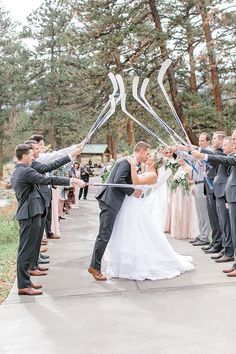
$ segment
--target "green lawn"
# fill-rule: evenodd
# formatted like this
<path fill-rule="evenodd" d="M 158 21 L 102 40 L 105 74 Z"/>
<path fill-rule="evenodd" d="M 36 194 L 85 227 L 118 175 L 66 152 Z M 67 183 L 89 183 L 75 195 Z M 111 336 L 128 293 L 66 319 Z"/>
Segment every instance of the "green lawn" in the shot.
<path fill-rule="evenodd" d="M 16 261 L 16 257 L 18 242 L 16 241 L 17 242 L 12 242 L 8 244 L 1 244 L 0 242 L 0 304 L 6 298 L 14 282 L 15 278 Z"/>
<path fill-rule="evenodd" d="M 16 256 L 18 244 L 18 223 L 15 221 L 13 221 L 13 217 L 15 208 L 15 202 L 6 207 L 0 209 L 0 303 L 6 298 L 13 284 L 15 279 L 16 261 Z"/>

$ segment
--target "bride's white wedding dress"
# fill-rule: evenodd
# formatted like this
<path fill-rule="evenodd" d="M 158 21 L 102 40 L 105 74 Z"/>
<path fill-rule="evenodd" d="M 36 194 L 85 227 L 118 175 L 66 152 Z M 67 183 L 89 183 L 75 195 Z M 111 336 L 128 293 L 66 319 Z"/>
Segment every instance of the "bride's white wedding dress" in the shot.
<path fill-rule="evenodd" d="M 126 196 L 115 222 L 112 234 L 107 248 L 105 258 L 107 261 L 107 274 L 112 277 L 116 277 L 137 280 L 143 280 L 148 279 L 152 280 L 172 278 L 177 276 L 184 272 L 193 270 L 192 257 L 179 255 L 173 249 L 162 230 L 163 228 L 161 209 L 159 205 L 159 212 L 155 213 L 155 207 L 158 203 L 158 198 L 160 197 L 158 188 L 143 198 L 130 197 Z M 163 215 L 165 214 L 165 210 L 163 210 Z"/>

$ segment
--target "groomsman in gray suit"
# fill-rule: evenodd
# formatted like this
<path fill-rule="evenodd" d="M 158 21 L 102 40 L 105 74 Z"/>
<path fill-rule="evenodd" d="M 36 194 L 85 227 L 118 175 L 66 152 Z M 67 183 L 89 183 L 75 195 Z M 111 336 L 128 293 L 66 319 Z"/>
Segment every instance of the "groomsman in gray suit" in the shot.
<path fill-rule="evenodd" d="M 47 164 L 52 162 L 63 157 L 68 156 L 68 154 L 73 153 L 75 150 L 82 149 L 83 145 L 83 141 L 82 143 L 65 148 L 49 153 L 45 153 L 45 147 L 44 138 L 42 135 L 38 134 L 34 134 L 28 139 L 37 141 L 39 150 L 39 155 L 37 159 L 37 162 L 43 163 L 47 163 Z M 45 224 L 45 232 L 48 238 L 52 239 L 59 238 L 58 235 L 54 235 L 51 230 L 52 213 L 51 206 L 51 201 L 52 195 L 51 188 L 47 186 L 43 186 L 42 188 L 44 189 L 45 193 L 48 192 L 47 195 L 47 214 Z M 57 223 L 57 220 L 54 220 L 54 223 Z"/>
<path fill-rule="evenodd" d="M 217 169 L 217 165 L 211 165 L 206 167 L 207 180 L 205 177 L 204 184 L 205 192 L 207 200 L 207 208 L 211 227 L 212 231 L 212 240 L 210 245 L 202 248 L 206 253 L 216 253 L 222 250 L 222 230 L 220 226 L 220 222 L 217 211 L 215 195 L 213 189 L 214 177 L 215 179 Z M 224 131 L 218 131 L 213 134 L 212 141 L 212 145 L 214 149 L 214 154 L 223 154 L 222 146 L 225 135 Z M 202 149 L 201 147 L 200 152 L 213 154 L 211 150 Z"/>
<path fill-rule="evenodd" d="M 34 159 L 31 166 L 33 169 L 42 174 L 48 173 L 72 161 L 80 154 L 81 150 L 77 148 L 76 150 L 69 154 L 61 158 L 47 164 L 43 164 L 35 160 L 39 157 L 39 150 L 37 141 L 33 140 L 28 140 L 24 143 L 31 146 L 33 153 Z M 49 270 L 47 267 L 39 266 L 38 264 L 38 260 L 40 252 L 40 248 L 46 221 L 46 218 L 48 214 L 48 209 L 51 203 L 51 188 L 47 185 L 38 185 L 38 187 L 45 201 L 46 215 L 42 218 L 41 229 L 35 250 L 35 256 L 32 262 L 30 269 L 30 274 L 36 276 L 46 275 L 45 271 Z"/>
<path fill-rule="evenodd" d="M 231 233 L 229 213 L 228 209 L 226 207 L 225 193 L 225 189 L 229 174 L 229 167 L 224 164 L 217 165 L 216 176 L 213 182 L 213 190 L 216 201 L 216 205 L 222 236 L 222 240 L 223 250 L 217 255 L 210 257 L 216 260 L 217 263 L 222 262 L 228 262 L 233 260 L 233 249 Z M 232 137 L 225 137 L 223 143 L 223 151 L 225 155 L 229 155 L 233 150 Z M 206 154 L 200 153 L 196 153 L 195 151 L 194 155 L 195 157 L 204 158 Z M 211 151 L 207 151 L 209 155 L 217 155 Z"/>
<path fill-rule="evenodd" d="M 225 196 L 229 212 L 231 231 L 232 240 L 234 252 L 234 260 L 236 261 L 236 152 L 235 154 L 236 148 L 236 129 L 232 135 L 232 140 L 234 152 L 230 156 L 210 155 L 205 155 L 204 159 L 212 163 L 223 164 L 230 168 L 229 175 L 226 185 L 225 190 Z M 223 271 L 225 273 L 230 277 L 236 277 L 236 262 L 235 262 L 232 267 Z M 197 155 L 193 152 L 193 156 Z"/>
<path fill-rule="evenodd" d="M 39 149 L 39 153 L 40 153 L 38 158 L 37 161 L 43 163 L 49 163 L 55 161 L 55 160 L 66 156 L 70 153 L 71 153 L 77 149 L 82 149 L 84 145 L 84 142 L 78 143 L 80 144 L 75 144 L 65 148 L 48 153 L 45 153 L 45 144 L 43 135 L 35 134 L 28 139 L 31 140 L 36 140 L 38 144 Z"/>
<path fill-rule="evenodd" d="M 203 246 L 209 244 L 209 236 L 211 233 L 211 228 L 208 214 L 207 205 L 207 200 L 204 194 L 204 177 L 202 172 L 200 171 L 197 172 L 193 170 L 193 179 L 195 183 L 194 189 L 194 193 L 196 208 L 198 216 L 199 230 L 199 235 L 196 239 L 189 241 L 195 246 Z M 202 148 L 210 149 L 209 146 L 211 141 L 210 137 L 208 133 L 201 133 L 199 137 L 199 147 Z"/>
<path fill-rule="evenodd" d="M 39 184 L 50 185 L 68 185 L 72 182 L 80 186 L 84 186 L 84 182 L 80 180 L 61 177 L 47 177 L 40 174 L 31 167 L 32 162 L 34 158 L 32 149 L 29 145 L 21 144 L 16 147 L 16 156 L 18 161 L 11 177 L 11 183 L 14 189 L 18 203 L 16 218 L 19 222 L 20 228 L 20 235 L 17 262 L 17 273 L 18 295 L 38 295 L 42 294 L 41 285 L 33 284 L 30 279 L 29 269 L 41 228 L 42 219 L 45 215 L 45 201 L 43 196 L 38 187 Z"/>

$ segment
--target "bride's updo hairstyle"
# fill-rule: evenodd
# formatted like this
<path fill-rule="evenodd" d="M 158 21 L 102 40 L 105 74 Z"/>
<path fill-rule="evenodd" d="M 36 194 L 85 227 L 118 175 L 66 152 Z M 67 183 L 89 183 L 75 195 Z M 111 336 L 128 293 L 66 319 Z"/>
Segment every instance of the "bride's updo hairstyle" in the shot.
<path fill-rule="evenodd" d="M 153 158 L 154 167 L 158 173 L 159 168 L 160 168 L 165 164 L 165 160 L 164 156 L 160 153 L 156 151 L 151 154 L 152 160 Z"/>

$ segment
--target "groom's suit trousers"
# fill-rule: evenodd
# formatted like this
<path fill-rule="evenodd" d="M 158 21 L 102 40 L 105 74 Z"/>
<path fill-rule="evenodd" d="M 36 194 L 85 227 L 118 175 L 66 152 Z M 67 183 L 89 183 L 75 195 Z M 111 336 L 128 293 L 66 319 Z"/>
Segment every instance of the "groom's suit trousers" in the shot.
<path fill-rule="evenodd" d="M 101 210 L 100 215 L 100 224 L 99 233 L 96 239 L 93 254 L 91 263 L 91 267 L 96 268 L 94 269 L 100 270 L 101 268 L 101 261 L 108 243 L 110 239 L 115 221 L 118 212 L 108 206 L 102 201 L 99 201 L 99 206 Z"/>

